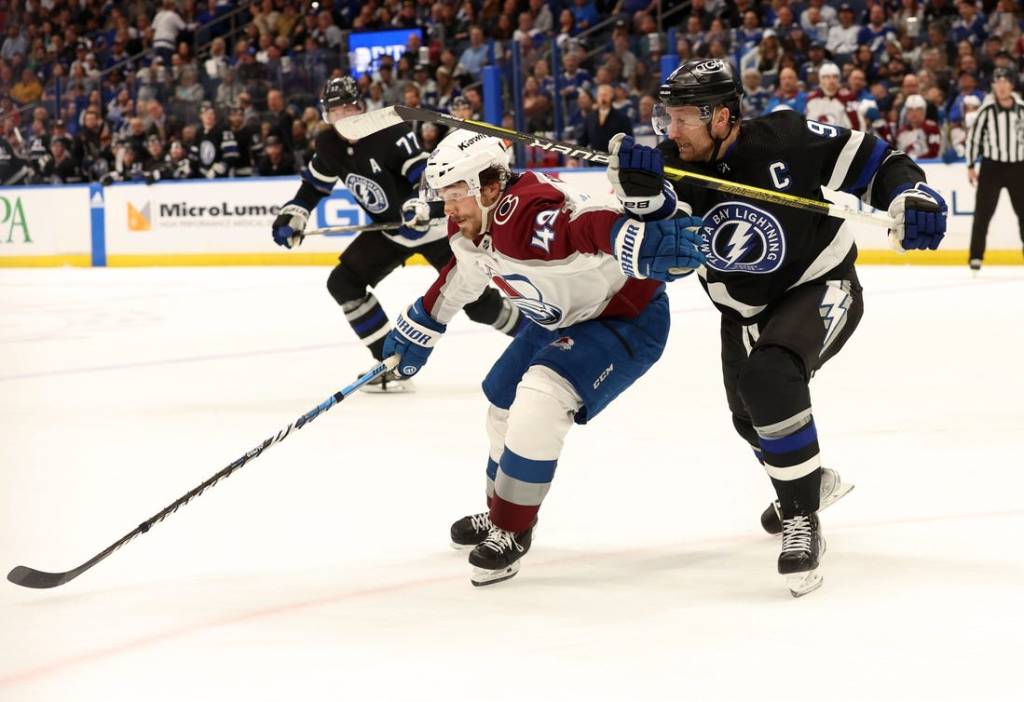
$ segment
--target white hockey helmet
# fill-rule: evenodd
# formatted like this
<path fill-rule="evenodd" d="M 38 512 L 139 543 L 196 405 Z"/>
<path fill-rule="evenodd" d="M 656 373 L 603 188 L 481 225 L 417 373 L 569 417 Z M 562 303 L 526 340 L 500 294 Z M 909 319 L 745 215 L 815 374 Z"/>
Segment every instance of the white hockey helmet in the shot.
<path fill-rule="evenodd" d="M 463 129 L 457 129 L 448 134 L 438 145 L 429 157 L 425 171 L 425 177 L 433 198 L 442 199 L 440 190 L 464 181 L 468 189 L 464 192 L 458 192 L 454 197 L 476 196 L 479 202 L 481 186 L 480 174 L 489 169 L 496 169 L 503 183 L 511 176 L 511 160 L 509 151 L 502 139 Z"/>

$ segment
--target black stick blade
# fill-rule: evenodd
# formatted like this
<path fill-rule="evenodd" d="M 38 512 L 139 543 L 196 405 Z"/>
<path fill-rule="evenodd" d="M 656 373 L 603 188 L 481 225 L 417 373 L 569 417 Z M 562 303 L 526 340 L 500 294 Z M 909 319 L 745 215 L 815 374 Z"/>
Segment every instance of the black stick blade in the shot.
<path fill-rule="evenodd" d="M 35 570 L 24 566 L 17 566 L 10 571 L 6 578 L 11 582 L 22 587 L 38 589 L 46 589 L 56 587 L 64 584 L 74 576 L 69 577 L 70 573 L 52 573 Z"/>

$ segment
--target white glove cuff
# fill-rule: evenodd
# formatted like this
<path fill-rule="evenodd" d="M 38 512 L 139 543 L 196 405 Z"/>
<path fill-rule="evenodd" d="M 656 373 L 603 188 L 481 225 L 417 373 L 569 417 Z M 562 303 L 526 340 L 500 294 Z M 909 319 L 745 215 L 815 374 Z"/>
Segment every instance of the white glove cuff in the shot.
<path fill-rule="evenodd" d="M 294 203 L 290 203 L 279 209 L 279 215 L 289 215 L 292 217 L 290 226 L 297 230 L 304 230 L 310 214 L 309 210 Z"/>
<path fill-rule="evenodd" d="M 623 272 L 628 277 L 642 279 L 647 277 L 638 272 L 637 261 L 643 240 L 645 227 L 644 223 L 633 219 L 628 219 L 621 226 L 615 239 L 613 253 Z"/>
<path fill-rule="evenodd" d="M 411 342 L 421 347 L 432 348 L 443 333 L 429 328 L 419 324 L 407 318 L 404 314 L 400 314 L 396 320 L 395 327 L 401 335 L 405 337 Z"/>

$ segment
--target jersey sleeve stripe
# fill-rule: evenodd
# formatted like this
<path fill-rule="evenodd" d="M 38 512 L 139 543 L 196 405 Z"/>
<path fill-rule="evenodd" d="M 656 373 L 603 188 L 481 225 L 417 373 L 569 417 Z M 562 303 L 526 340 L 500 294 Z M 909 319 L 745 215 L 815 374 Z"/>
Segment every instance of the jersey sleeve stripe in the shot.
<path fill-rule="evenodd" d="M 328 194 L 332 191 L 337 178 L 323 174 L 315 168 L 312 159 L 307 166 L 302 172 L 302 178 L 319 191 Z"/>
<path fill-rule="evenodd" d="M 418 186 L 421 178 L 426 166 L 426 161 L 422 161 L 412 167 L 407 174 L 408 181 L 414 186 Z"/>
<path fill-rule="evenodd" d="M 429 156 L 426 152 L 422 152 L 406 160 L 401 167 L 401 173 L 413 182 L 411 171 L 418 166 L 420 172 L 424 169 Z M 419 176 L 417 173 L 415 182 L 419 181 Z"/>
<path fill-rule="evenodd" d="M 875 175 L 882 163 L 885 155 L 888 150 L 887 144 L 880 139 L 875 139 L 873 147 L 868 157 L 867 162 L 861 170 L 856 182 L 848 189 L 849 192 L 856 193 L 865 188 Z"/>
<path fill-rule="evenodd" d="M 840 190 L 843 183 L 846 179 L 847 175 L 865 137 L 865 133 L 860 131 L 851 131 L 850 135 L 845 145 L 841 150 L 826 186 L 832 190 Z"/>

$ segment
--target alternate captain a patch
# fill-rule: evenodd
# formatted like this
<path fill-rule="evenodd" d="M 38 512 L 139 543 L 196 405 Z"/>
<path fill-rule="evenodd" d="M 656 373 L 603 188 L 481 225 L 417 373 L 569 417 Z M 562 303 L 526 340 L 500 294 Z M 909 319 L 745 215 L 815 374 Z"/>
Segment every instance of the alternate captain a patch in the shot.
<path fill-rule="evenodd" d="M 722 272 L 741 272 L 759 274 L 768 274 L 778 269 L 784 259 L 786 242 L 783 230 L 777 218 L 767 210 L 742 202 L 730 201 L 717 204 L 703 216 L 705 225 L 700 230 L 705 242 L 701 248 L 707 259 L 706 266 Z"/>

